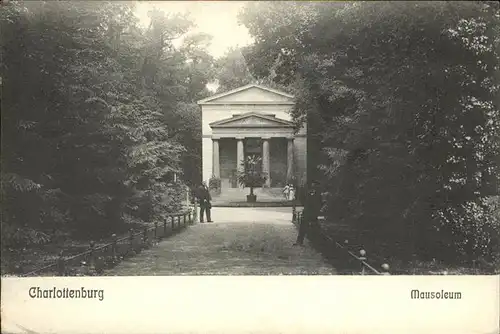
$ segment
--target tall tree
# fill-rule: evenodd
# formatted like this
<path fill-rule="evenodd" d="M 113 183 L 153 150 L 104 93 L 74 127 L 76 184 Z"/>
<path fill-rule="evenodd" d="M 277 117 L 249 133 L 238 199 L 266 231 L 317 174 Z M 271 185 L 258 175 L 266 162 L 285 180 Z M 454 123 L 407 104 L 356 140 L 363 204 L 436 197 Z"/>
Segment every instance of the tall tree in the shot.
<path fill-rule="evenodd" d="M 248 68 L 247 60 L 244 57 L 242 48 L 232 48 L 227 51 L 225 55 L 218 59 L 216 63 L 217 72 L 216 77 L 218 84 L 217 92 L 222 92 L 231 90 L 254 82 L 255 80 Z"/>
<path fill-rule="evenodd" d="M 11 1 L 0 11 L 2 91 L 2 248 L 21 249 L 34 243 L 55 241 L 59 236 L 101 237 L 126 227 L 126 222 L 158 219 L 165 213 L 180 209 L 182 188 L 168 185 L 172 173 L 182 173 L 188 161 L 197 161 L 190 153 L 196 152 L 201 140 L 196 128 L 200 122 L 191 102 L 205 94 L 205 83 L 211 79 L 211 58 L 204 52 L 206 38 L 191 37 L 189 47 L 175 48 L 172 41 L 189 33 L 193 25 L 189 17 L 182 15 L 167 15 L 158 11 L 151 11 L 151 25 L 143 30 L 134 14 L 134 2 L 19 2 Z"/>
<path fill-rule="evenodd" d="M 253 47 L 250 67 L 262 76 L 267 76 L 274 60 L 281 55 L 281 65 L 276 71 L 275 81 L 282 83 L 294 82 L 296 86 L 296 106 L 293 114 L 297 122 L 308 120 L 309 141 L 324 152 L 316 152 L 314 164 L 322 164 L 321 174 L 327 177 L 331 197 L 328 204 L 333 219 L 346 219 L 378 228 L 386 226 L 388 232 L 410 233 L 418 243 L 416 250 L 421 253 L 432 252 L 431 239 L 442 243 L 445 230 L 448 237 L 443 249 L 450 249 L 449 241 L 459 253 L 475 256 L 498 256 L 499 220 L 483 202 L 498 191 L 499 163 L 499 85 L 498 68 L 499 24 L 498 5 L 494 3 L 466 2 L 448 2 L 422 3 L 355 2 L 351 3 L 298 3 L 285 9 L 283 3 L 251 3 L 241 14 L 241 18 L 257 42 Z"/>

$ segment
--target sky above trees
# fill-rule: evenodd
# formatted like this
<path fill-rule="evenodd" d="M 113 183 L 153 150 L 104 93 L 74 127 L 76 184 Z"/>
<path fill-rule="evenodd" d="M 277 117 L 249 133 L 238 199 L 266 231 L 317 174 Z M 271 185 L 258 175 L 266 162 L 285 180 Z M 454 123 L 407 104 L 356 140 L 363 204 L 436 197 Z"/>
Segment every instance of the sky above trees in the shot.
<path fill-rule="evenodd" d="M 206 33 L 214 37 L 208 50 L 214 57 L 218 58 L 222 56 L 232 47 L 245 46 L 252 43 L 252 38 L 245 26 L 238 24 L 237 15 L 241 8 L 244 7 L 246 2 L 200 2 L 168 1 L 164 2 L 149 1 L 147 2 L 138 2 L 136 13 L 143 25 L 149 24 L 148 11 L 155 7 L 167 13 L 189 12 L 197 27 L 196 31 Z"/>

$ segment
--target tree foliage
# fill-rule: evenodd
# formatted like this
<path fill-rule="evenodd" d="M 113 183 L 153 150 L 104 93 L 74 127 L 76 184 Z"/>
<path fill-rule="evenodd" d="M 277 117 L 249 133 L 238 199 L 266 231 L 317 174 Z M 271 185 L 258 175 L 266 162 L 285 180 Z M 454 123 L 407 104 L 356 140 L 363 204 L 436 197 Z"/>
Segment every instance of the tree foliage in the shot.
<path fill-rule="evenodd" d="M 276 70 L 280 68 L 281 64 L 281 57 L 278 56 L 271 64 L 269 70 L 263 76 L 259 76 L 252 74 L 253 62 L 255 56 L 253 46 L 238 48 L 232 48 L 227 51 L 225 55 L 217 60 L 215 65 L 216 71 L 215 77 L 219 85 L 217 89 L 218 92 L 224 92 L 250 84 L 257 84 L 276 89 L 289 93 L 293 93 L 293 87 L 288 84 L 284 84 L 276 80 L 277 75 Z"/>
<path fill-rule="evenodd" d="M 225 55 L 215 61 L 217 70 L 216 77 L 218 85 L 217 92 L 223 92 L 228 91 L 254 82 L 254 78 L 248 68 L 247 62 L 242 52 L 241 48 L 232 48 L 227 51 Z"/>
<path fill-rule="evenodd" d="M 168 185 L 174 173 L 184 175 L 184 179 L 195 180 L 200 176 L 201 122 L 195 101 L 207 94 L 206 85 L 213 78 L 213 60 L 206 50 L 210 37 L 189 32 L 194 25 L 187 15 L 164 13 L 155 9 L 149 13 L 151 20 L 149 27 L 141 28 L 134 14 L 134 2 L 68 2 L 52 1 L 20 2 L 12 1 L 3 6 L 0 17 L 2 57 L 1 61 L 2 93 L 2 233 L 2 247 L 23 247 L 35 242 L 46 242 L 63 233 L 88 231 L 99 236 L 114 230 L 131 219 L 149 220 L 167 212 L 180 209 L 183 186 Z M 177 49 L 172 42 L 181 36 L 185 36 L 183 44 Z"/>
<path fill-rule="evenodd" d="M 320 166 L 307 178 L 326 179 L 325 186 L 329 194 L 327 209 L 333 220 L 347 220 L 377 229 L 383 228 L 415 242 L 415 253 L 437 257 L 453 250 L 467 257 L 483 256 L 491 259 L 499 255 L 500 219 L 491 203 L 498 199 L 499 160 L 500 154 L 499 55 L 500 17 L 498 4 L 491 2 L 397 2 L 297 3 L 292 5 L 277 3 L 250 3 L 240 15 L 240 19 L 249 29 L 256 42 L 248 56 L 254 74 L 267 77 L 273 64 L 280 58 L 273 81 L 294 86 L 296 99 L 293 115 L 297 123 L 308 121 L 308 160 Z"/>

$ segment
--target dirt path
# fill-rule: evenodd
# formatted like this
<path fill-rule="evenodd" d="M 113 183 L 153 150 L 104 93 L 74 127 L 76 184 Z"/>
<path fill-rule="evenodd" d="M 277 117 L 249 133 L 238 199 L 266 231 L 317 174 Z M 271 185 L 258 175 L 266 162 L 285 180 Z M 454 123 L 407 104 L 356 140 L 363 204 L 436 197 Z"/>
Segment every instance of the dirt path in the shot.
<path fill-rule="evenodd" d="M 335 270 L 325 262 L 321 256 L 306 243 L 304 247 L 293 246 L 297 233 L 296 229 L 291 223 L 291 208 L 214 208 L 212 215 L 215 222 L 194 225 L 181 233 L 163 241 L 158 245 L 122 263 L 107 273 L 107 275 L 127 276 L 182 275 L 280 275 L 335 274 Z"/>

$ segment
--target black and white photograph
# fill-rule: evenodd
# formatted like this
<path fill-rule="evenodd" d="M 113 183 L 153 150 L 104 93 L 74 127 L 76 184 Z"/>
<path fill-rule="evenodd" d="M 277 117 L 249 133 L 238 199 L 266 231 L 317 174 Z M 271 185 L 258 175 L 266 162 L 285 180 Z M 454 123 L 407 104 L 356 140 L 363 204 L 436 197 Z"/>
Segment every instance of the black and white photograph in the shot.
<path fill-rule="evenodd" d="M 490 334 L 499 332 L 500 234 L 500 4 L 491 1 L 115 1 L 0 0 L 1 205 L 1 332 L 6 334 L 171 333 L 325 333 Z"/>
<path fill-rule="evenodd" d="M 2 277 L 234 275 L 488 275 L 500 274 L 500 101 L 499 97 L 500 7 L 497 2 L 395 2 L 81 1 L 3 1 L 0 9 L 2 140 L 1 163 L 1 267 Z"/>

